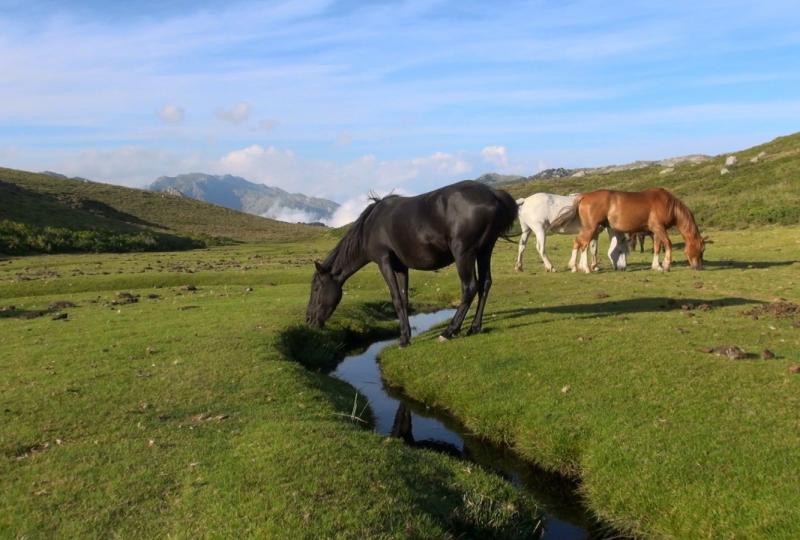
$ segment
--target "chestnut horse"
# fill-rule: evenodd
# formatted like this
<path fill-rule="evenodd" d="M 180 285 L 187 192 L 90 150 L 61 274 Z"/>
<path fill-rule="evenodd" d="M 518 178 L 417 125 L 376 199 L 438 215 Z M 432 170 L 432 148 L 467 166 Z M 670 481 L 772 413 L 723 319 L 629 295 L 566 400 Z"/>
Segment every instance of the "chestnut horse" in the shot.
<path fill-rule="evenodd" d="M 672 260 L 672 245 L 667 232 L 674 225 L 685 240 L 685 253 L 691 267 L 696 270 L 702 269 L 705 239 L 701 236 L 692 213 L 682 201 L 663 188 L 652 188 L 639 192 L 630 192 L 603 190 L 578 194 L 572 207 L 559 216 L 551 225 L 555 228 L 573 220 L 577 214 L 580 219 L 582 227 L 574 242 L 570 268 L 576 272 L 576 259 L 578 251 L 582 251 L 579 269 L 587 273 L 591 271 L 587 263 L 585 251 L 591 240 L 595 239 L 602 227 L 608 226 L 619 232 L 626 233 L 650 232 L 653 236 L 654 252 L 652 268 L 659 271 L 669 271 Z M 659 262 L 659 254 L 662 247 L 666 250 L 662 266 Z"/>
<path fill-rule="evenodd" d="M 473 181 L 464 181 L 414 197 L 388 196 L 381 199 L 374 198 L 323 262 L 316 262 L 307 311 L 307 322 L 313 327 L 322 327 L 335 310 L 342 297 L 344 281 L 370 262 L 377 264 L 388 286 L 400 324 L 400 347 L 409 345 L 411 331 L 408 319 L 408 269 L 437 270 L 455 262 L 461 284 L 461 303 L 449 325 L 440 336 L 440 340 L 446 340 L 458 333 L 474 297 L 478 295 L 478 306 L 468 333 L 473 334 L 481 331 L 483 313 L 491 283 L 491 255 L 497 239 L 506 233 L 517 217 L 518 209 L 516 202 L 507 192 Z"/>

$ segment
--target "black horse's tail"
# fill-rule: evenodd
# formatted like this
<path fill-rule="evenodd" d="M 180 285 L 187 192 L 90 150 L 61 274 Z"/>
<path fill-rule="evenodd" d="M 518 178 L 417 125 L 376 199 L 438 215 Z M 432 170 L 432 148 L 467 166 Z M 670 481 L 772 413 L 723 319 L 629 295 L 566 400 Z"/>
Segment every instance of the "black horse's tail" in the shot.
<path fill-rule="evenodd" d="M 506 191 L 497 189 L 493 189 L 495 196 L 500 204 L 497 219 L 498 227 L 500 232 L 499 236 L 513 243 L 510 236 L 520 236 L 518 235 L 508 235 L 518 215 L 519 207 L 516 200 Z"/>

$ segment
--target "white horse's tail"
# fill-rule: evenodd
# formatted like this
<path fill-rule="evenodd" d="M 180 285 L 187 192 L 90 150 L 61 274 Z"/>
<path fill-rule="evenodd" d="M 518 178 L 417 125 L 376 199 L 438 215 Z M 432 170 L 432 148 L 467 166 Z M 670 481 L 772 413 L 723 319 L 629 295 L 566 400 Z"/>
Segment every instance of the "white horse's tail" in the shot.
<path fill-rule="evenodd" d="M 522 206 L 524 203 L 526 199 L 524 198 L 515 199 L 518 206 Z"/>
<path fill-rule="evenodd" d="M 577 195 L 574 200 L 573 204 L 561 210 L 555 219 L 550 223 L 549 230 L 559 230 L 579 218 L 579 208 L 581 199 L 581 195 Z"/>

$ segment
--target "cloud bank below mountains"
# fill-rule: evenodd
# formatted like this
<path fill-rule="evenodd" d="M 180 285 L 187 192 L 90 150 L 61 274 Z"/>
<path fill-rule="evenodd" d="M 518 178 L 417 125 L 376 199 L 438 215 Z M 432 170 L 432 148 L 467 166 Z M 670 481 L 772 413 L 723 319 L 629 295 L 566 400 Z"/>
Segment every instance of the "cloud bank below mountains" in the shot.
<path fill-rule="evenodd" d="M 217 159 L 207 160 L 198 154 L 180 155 L 174 152 L 131 145 L 114 149 L 84 150 L 46 167 L 70 176 L 78 176 L 100 181 L 110 181 L 133 187 L 144 187 L 158 177 L 193 172 L 202 172 L 240 176 L 251 181 L 313 196 L 324 197 L 338 202 L 355 200 L 371 191 L 382 193 L 399 190 L 404 193 L 419 193 L 454 181 L 478 176 L 486 171 L 532 173 L 528 164 L 511 162 L 505 146 L 487 146 L 479 152 L 434 152 L 428 155 L 398 159 L 382 159 L 373 154 L 366 154 L 341 163 L 330 160 L 304 158 L 292 150 L 269 145 L 253 144 L 226 153 Z"/>

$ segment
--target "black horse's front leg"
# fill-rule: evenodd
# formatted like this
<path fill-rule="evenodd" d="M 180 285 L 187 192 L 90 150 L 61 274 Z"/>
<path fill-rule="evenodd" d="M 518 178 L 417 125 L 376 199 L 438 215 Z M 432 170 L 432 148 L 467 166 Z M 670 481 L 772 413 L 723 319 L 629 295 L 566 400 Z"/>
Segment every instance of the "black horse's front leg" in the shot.
<path fill-rule="evenodd" d="M 400 337 L 399 346 L 404 347 L 410 343 L 410 326 L 408 318 L 407 305 L 407 290 L 407 284 L 408 280 L 407 275 L 408 269 L 395 269 L 388 256 L 378 263 L 381 272 L 389 288 L 393 303 L 400 325 Z M 396 273 L 404 273 L 404 279 L 400 278 L 404 283 L 404 288 L 406 290 L 401 292 L 400 286 L 397 279 Z"/>
<path fill-rule="evenodd" d="M 478 290 L 478 283 L 476 277 L 475 260 L 475 254 L 467 253 L 456 257 L 456 264 L 458 273 L 461 280 L 462 297 L 461 302 L 451 322 L 440 336 L 440 340 L 445 340 L 449 339 L 460 331 L 463 321 Z"/>

